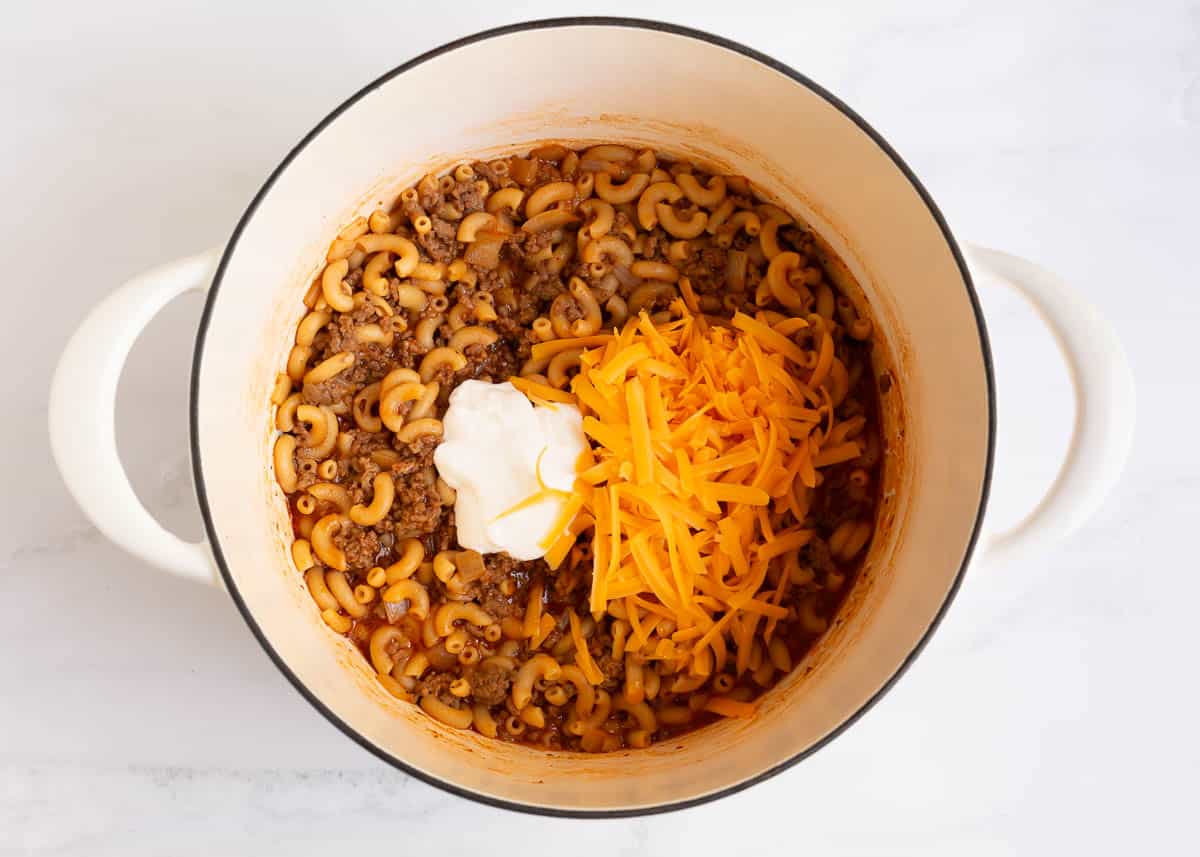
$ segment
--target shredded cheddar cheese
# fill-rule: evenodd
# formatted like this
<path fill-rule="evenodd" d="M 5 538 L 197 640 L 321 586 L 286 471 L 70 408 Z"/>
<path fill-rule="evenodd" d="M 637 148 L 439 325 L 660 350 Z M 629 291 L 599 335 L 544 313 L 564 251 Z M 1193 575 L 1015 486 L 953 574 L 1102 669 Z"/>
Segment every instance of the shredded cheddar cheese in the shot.
<path fill-rule="evenodd" d="M 551 341 L 534 346 L 535 360 L 578 347 L 581 367 L 568 392 L 516 377 L 512 383 L 530 397 L 579 406 L 593 453 L 580 461 L 574 495 L 546 539 L 547 561 L 553 569 L 563 561 L 579 533 L 592 529 L 590 611 L 598 617 L 607 612 L 629 622 L 625 651 L 646 661 L 666 661 L 681 676 L 705 677 L 734 664 L 739 675 L 747 669 L 755 646 L 766 648 L 776 623 L 790 616 L 782 603 L 798 553 L 814 535 L 801 525 L 807 513 L 809 489 L 819 483 L 818 469 L 854 458 L 861 450 L 842 427 L 835 431 L 834 403 L 826 387 L 833 359 L 832 336 L 818 329 L 816 364 L 790 337 L 808 325 L 804 319 L 737 313 L 728 328 L 698 313 L 690 287 L 671 307 L 676 319 L 655 325 L 644 312 L 613 334 Z M 602 678 L 582 638 L 578 616 L 568 617 L 580 667 L 593 684 Z M 707 709 L 728 716 L 751 716 L 754 704 L 715 696 Z M 527 634 L 542 620 L 529 615 Z"/>

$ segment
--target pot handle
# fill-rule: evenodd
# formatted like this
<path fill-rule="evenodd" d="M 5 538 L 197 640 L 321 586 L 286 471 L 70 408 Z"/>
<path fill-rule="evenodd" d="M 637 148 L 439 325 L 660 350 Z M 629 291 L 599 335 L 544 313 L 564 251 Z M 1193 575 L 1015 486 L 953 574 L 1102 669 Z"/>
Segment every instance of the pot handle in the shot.
<path fill-rule="evenodd" d="M 221 253 L 215 249 L 162 265 L 135 277 L 95 306 L 71 337 L 60 358 L 51 383 L 49 398 L 49 433 L 52 453 L 67 487 L 88 518 L 108 539 L 146 562 L 189 579 L 212 583 L 217 581 L 206 544 L 186 542 L 161 526 L 138 500 L 120 460 L 115 435 L 115 402 L 119 377 L 132 346 L 149 321 L 171 300 L 188 291 L 207 291 Z"/>
<path fill-rule="evenodd" d="M 969 268 L 989 274 L 1023 294 L 1050 329 L 1067 366 L 1075 392 L 1076 415 L 1067 454 L 1049 490 L 1023 521 L 1004 533 L 987 533 L 986 526 L 982 552 L 990 560 L 1009 562 L 1063 540 L 1085 523 L 1115 486 L 1131 449 L 1135 418 L 1135 390 L 1132 372 L 1123 348 L 1111 324 L 1080 293 L 1051 272 L 1023 258 L 997 250 L 969 244 L 963 247 Z"/>

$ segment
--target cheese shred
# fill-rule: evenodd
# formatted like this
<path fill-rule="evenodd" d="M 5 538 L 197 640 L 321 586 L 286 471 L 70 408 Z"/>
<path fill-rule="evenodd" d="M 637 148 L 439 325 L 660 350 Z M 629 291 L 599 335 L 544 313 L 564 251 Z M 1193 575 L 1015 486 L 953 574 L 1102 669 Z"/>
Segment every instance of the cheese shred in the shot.
<path fill-rule="evenodd" d="M 576 535 L 590 529 L 592 575 L 589 608 L 597 619 L 606 612 L 629 623 L 626 655 L 665 663 L 686 682 L 721 671 L 732 662 L 740 673 L 747 669 L 755 646 L 765 652 L 777 622 L 794 618 L 794 610 L 779 604 L 799 552 L 814 535 L 796 515 L 807 512 L 807 492 L 819 481 L 818 468 L 845 462 L 860 453 L 843 426 L 824 450 L 835 420 L 833 401 L 825 386 L 833 361 L 832 338 L 825 332 L 812 355 L 790 338 L 808 325 L 802 320 L 736 313 L 730 322 L 718 325 L 700 313 L 689 288 L 671 307 L 672 320 L 655 323 L 643 312 L 613 334 L 563 341 L 584 349 L 569 393 L 517 378 L 512 383 L 533 398 L 578 404 L 593 454 L 581 462 L 575 491 L 545 543 L 552 568 L 563 560 Z M 580 669 L 593 685 L 603 680 L 583 637 L 579 617 L 570 612 L 570 631 Z M 726 716 L 751 717 L 754 704 L 713 696 L 705 709 Z M 568 346 L 552 342 L 534 346 L 535 359 L 559 352 Z M 540 629 L 538 616 L 528 615 L 525 633 Z"/>

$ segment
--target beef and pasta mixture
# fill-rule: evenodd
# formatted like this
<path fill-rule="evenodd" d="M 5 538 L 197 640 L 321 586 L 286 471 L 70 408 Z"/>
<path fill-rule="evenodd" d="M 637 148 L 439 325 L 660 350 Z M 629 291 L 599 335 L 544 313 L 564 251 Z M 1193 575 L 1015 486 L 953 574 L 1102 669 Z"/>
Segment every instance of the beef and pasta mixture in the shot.
<path fill-rule="evenodd" d="M 346 225 L 328 251 L 327 266 L 310 287 L 289 359 L 276 384 L 274 468 L 293 512 L 295 563 L 328 627 L 356 642 L 388 691 L 449 726 L 538 747 L 593 752 L 642 747 L 723 717 L 752 717 L 759 695 L 788 673 L 831 623 L 871 540 L 876 515 L 882 446 L 877 395 L 889 385 L 871 374 L 871 320 L 832 286 L 824 252 L 801 222 L 758 197 L 746 179 L 611 143 L 575 150 L 557 144 L 424 177 L 393 204 Z M 466 549 L 456 540 L 455 490 L 434 467 L 449 395 L 466 380 L 512 385 L 539 407 L 578 407 L 587 441 L 573 491 L 545 489 L 562 510 L 538 560 Z"/>

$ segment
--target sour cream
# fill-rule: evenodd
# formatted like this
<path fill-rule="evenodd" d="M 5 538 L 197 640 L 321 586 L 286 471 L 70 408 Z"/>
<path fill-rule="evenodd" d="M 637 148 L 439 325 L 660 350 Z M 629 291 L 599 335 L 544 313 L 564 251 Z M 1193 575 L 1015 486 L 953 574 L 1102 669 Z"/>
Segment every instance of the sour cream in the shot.
<path fill-rule="evenodd" d="M 579 408 L 568 404 L 535 405 L 508 382 L 495 384 L 469 379 L 452 391 L 443 419 L 443 438 L 433 457 L 441 478 L 457 492 L 455 508 L 458 543 L 464 548 L 486 553 L 506 552 L 520 561 L 543 557 L 554 525 L 573 490 L 577 462 L 587 447 Z M 543 486 L 566 494 L 552 494 L 516 511 L 509 510 L 542 491 Z"/>

